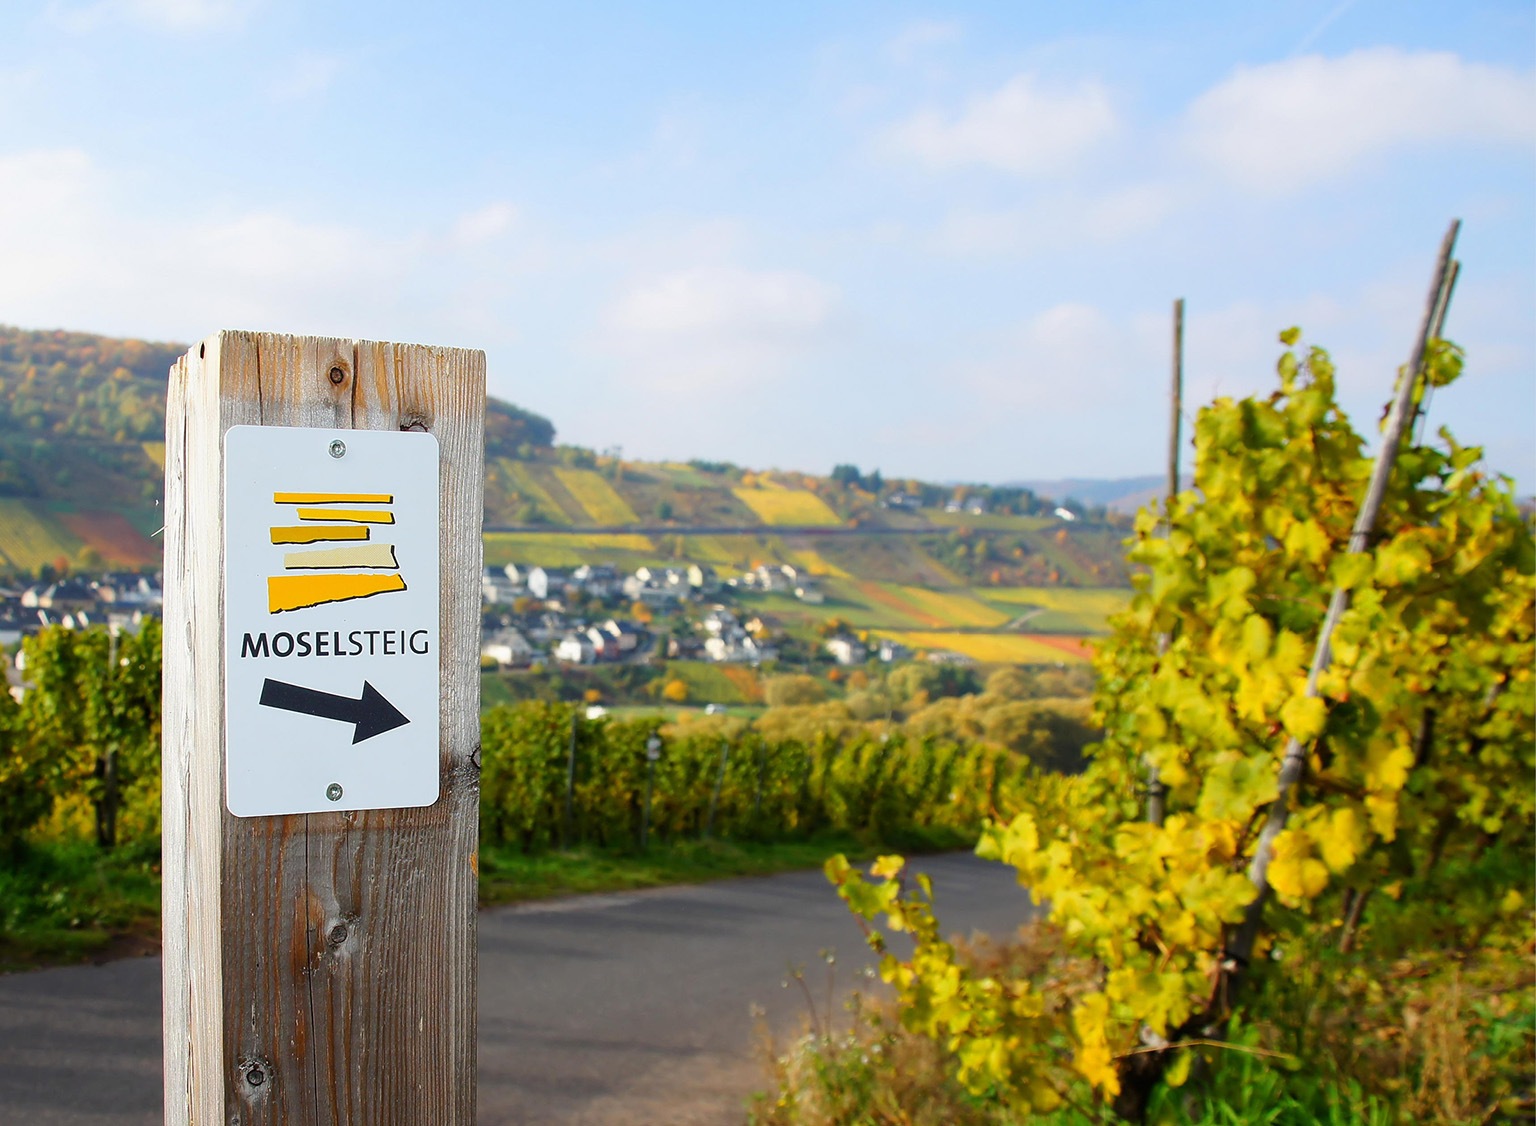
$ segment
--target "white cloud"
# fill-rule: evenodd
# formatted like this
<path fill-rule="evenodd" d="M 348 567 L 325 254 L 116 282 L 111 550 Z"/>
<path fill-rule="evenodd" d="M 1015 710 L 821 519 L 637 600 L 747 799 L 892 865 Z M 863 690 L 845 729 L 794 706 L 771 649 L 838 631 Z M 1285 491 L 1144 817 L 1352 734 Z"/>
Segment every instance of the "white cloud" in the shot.
<path fill-rule="evenodd" d="M 1391 46 L 1359 50 L 1335 59 L 1312 55 L 1256 67 L 1245 67 L 1195 100 L 1186 114 L 1186 143 L 1194 153 L 1246 188 L 1275 193 L 1293 191 L 1348 172 L 1369 158 L 1406 146 L 1465 141 L 1528 146 L 1536 137 L 1536 76 L 1486 64 L 1466 62 L 1450 52 L 1407 52 Z"/>
<path fill-rule="evenodd" d="M 961 371 L 963 379 L 979 391 L 984 399 L 1035 412 L 1046 411 L 1056 417 L 1100 409 L 1107 400 L 1113 403 L 1143 361 L 1144 346 L 1135 326 L 1114 321 L 1098 307 L 1080 302 L 1064 302 L 1043 310 L 1010 332 L 994 348 L 992 356 Z"/>
<path fill-rule="evenodd" d="M 64 0 L 52 0 L 45 11 L 46 17 L 70 32 L 91 32 L 105 26 L 122 23 L 136 24 L 158 30 L 178 32 L 199 31 L 238 22 L 242 19 L 251 5 L 251 0 L 97 0 L 81 3 Z"/>
<path fill-rule="evenodd" d="M 1173 212 L 1181 200 L 1171 183 L 1149 182 L 1116 188 L 1097 194 L 1073 193 L 1038 197 L 1021 206 L 994 210 L 956 209 L 945 216 L 929 240 L 928 247 L 941 253 L 962 256 L 1014 255 L 1077 249 L 1086 244 L 1107 245 L 1151 229 Z"/>
<path fill-rule="evenodd" d="M 1096 81 L 1085 81 L 1070 89 L 1045 89 L 1032 75 L 1020 74 L 994 92 L 973 97 L 959 114 L 951 118 L 931 108 L 888 130 L 883 142 L 889 150 L 936 169 L 980 165 L 1024 176 L 1047 176 L 1070 169 L 1085 153 L 1115 130 L 1117 120 L 1108 89 Z"/>
<path fill-rule="evenodd" d="M 616 302 L 610 313 L 606 347 L 628 357 L 651 385 L 672 390 L 720 389 L 781 371 L 826 332 L 835 318 L 839 296 L 834 288 L 806 274 L 787 270 L 749 270 L 732 266 L 708 266 L 665 273 L 633 287 Z"/>
<path fill-rule="evenodd" d="M 322 93 L 330 87 L 343 69 L 343 61 L 339 56 L 314 52 L 303 52 L 290 60 L 268 87 L 270 95 L 278 101 L 303 101 Z"/>
<path fill-rule="evenodd" d="M 894 62 L 906 64 L 929 48 L 945 43 L 954 42 L 960 39 L 962 33 L 957 23 L 926 20 L 920 20 L 909 24 L 886 44 L 886 53 Z"/>
<path fill-rule="evenodd" d="M 495 240 L 510 231 L 519 218 L 519 209 L 507 201 L 499 201 L 462 215 L 453 225 L 450 240 L 457 246 L 474 246 Z"/>
<path fill-rule="evenodd" d="M 223 327 L 397 338 L 404 333 L 489 332 L 486 307 L 518 271 L 521 246 L 490 257 L 476 251 L 515 222 L 515 207 L 499 202 L 464 216 L 446 233 L 377 231 L 345 222 L 307 220 L 265 209 L 204 216 L 133 216 L 121 209 L 111 177 L 78 148 L 0 155 L 0 307 L 11 322 L 184 339 Z M 508 336 L 514 330 L 497 323 L 495 335 Z"/>

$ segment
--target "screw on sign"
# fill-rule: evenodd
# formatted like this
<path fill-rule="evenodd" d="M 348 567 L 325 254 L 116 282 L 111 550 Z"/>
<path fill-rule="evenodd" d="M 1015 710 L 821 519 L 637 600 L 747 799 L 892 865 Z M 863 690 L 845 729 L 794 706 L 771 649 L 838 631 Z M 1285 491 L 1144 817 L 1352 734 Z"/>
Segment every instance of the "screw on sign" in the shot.
<path fill-rule="evenodd" d="M 225 541 L 226 791 L 228 807 L 237 817 L 431 805 L 439 794 L 439 710 L 438 441 L 427 433 L 329 430 L 294 427 L 236 426 L 225 434 Z"/>

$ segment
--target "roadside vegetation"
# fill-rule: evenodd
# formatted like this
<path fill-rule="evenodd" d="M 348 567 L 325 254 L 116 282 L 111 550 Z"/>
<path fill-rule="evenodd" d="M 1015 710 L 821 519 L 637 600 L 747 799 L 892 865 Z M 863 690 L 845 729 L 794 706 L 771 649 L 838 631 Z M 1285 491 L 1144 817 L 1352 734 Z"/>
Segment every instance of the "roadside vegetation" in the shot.
<path fill-rule="evenodd" d="M 838 857 L 825 870 L 865 931 L 889 990 L 858 1001 L 849 1017 L 817 1013 L 798 1042 L 771 1050 L 773 1088 L 753 1110 L 758 1126 L 923 1123 L 1415 1124 L 1530 1123 L 1536 1115 L 1536 919 L 1533 915 L 1536 550 L 1508 482 L 1482 473 L 1479 453 L 1442 430 L 1434 443 L 1404 442 L 1369 541 L 1347 550 L 1372 462 L 1336 401 L 1330 357 L 1317 348 L 1281 355 L 1279 389 L 1266 399 L 1218 400 L 1198 415 L 1196 488 L 1139 518 L 1130 557 L 1141 569 L 1135 598 L 1097 649 L 1093 719 L 1105 732 L 1081 774 L 1043 776 L 1020 792 L 1021 808 L 987 818 L 977 854 L 1011 865 L 1047 912 L 1041 921 L 992 947 L 946 939 L 928 880 L 909 877 L 901 856 L 883 856 L 867 874 Z M 1461 374 L 1461 351 L 1437 340 L 1426 350 L 1425 385 L 1444 388 Z M 1308 677 L 1331 600 L 1344 608 L 1331 638 L 1333 661 Z"/>
<path fill-rule="evenodd" d="M 641 697 L 670 707 L 588 716 L 587 688 L 571 703 L 531 700 L 490 707 L 482 716 L 481 896 L 486 903 L 780 871 L 818 865 L 834 854 L 871 857 L 884 848 L 923 851 L 971 846 L 988 814 L 1020 807 L 1021 794 L 1043 769 L 1078 769 L 1089 730 L 1085 700 L 1044 695 L 1086 687 L 1082 672 L 998 670 L 982 685 L 970 669 L 911 664 L 854 687 L 804 675 L 777 675 L 750 684 L 761 705 L 745 716 L 684 711 L 638 687 Z M 158 933 L 160 794 L 160 632 L 152 618 L 137 635 L 51 627 L 24 641 L 20 663 L 28 687 L 21 702 L 0 693 L 0 923 L 0 969 L 150 949 Z M 689 661 L 690 668 L 724 676 L 723 670 Z"/>

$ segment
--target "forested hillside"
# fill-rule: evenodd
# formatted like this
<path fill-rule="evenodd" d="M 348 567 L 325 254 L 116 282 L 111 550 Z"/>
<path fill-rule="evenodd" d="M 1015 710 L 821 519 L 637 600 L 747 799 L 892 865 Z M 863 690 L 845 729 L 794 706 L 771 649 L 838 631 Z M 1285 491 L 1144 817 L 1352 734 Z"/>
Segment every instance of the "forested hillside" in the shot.
<path fill-rule="evenodd" d="M 603 562 L 630 569 L 648 563 L 700 562 L 726 571 L 787 562 L 830 584 L 832 596 L 849 605 L 900 611 L 910 627 L 992 624 L 955 622 L 948 608 L 893 605 L 894 587 L 938 589 L 1123 586 L 1128 582 L 1120 549 L 1128 524 L 1102 510 L 1072 505 L 1074 520 L 1057 515 L 1055 502 L 1020 487 L 958 486 L 892 479 L 843 464 L 828 476 L 753 470 L 721 462 L 654 463 L 623 461 L 575 446 L 555 446 L 556 428 L 547 418 L 494 398 L 487 407 L 486 562 L 565 566 Z M 32 575 L 41 567 L 151 566 L 158 562 L 166 371 L 186 346 L 64 332 L 0 328 L 0 480 L 0 568 Z"/>

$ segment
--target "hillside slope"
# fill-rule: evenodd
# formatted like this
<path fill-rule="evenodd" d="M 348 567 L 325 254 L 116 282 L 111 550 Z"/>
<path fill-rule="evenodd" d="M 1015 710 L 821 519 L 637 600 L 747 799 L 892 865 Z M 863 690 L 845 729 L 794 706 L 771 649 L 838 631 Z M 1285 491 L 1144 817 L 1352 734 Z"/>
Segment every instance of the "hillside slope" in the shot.
<path fill-rule="evenodd" d="M 1051 515 L 1056 503 L 1019 487 L 943 486 L 915 481 L 888 481 L 843 465 L 826 477 L 776 471 L 758 472 L 727 464 L 618 462 L 577 447 L 557 447 L 552 422 L 511 404 L 492 399 L 487 409 L 486 563 L 520 562 L 562 566 L 601 561 L 625 567 L 682 561 L 705 563 L 724 571 L 785 562 L 838 586 L 840 603 L 887 605 L 871 590 L 1124 586 L 1128 580 L 1121 554 L 1124 519 L 1087 509 L 1071 524 Z M 0 567 L 33 574 L 41 565 L 152 567 L 159 559 L 166 371 L 186 346 L 59 331 L 32 331 L 0 326 L 0 444 Z M 911 629 L 964 622 L 931 610 L 897 617 Z"/>

